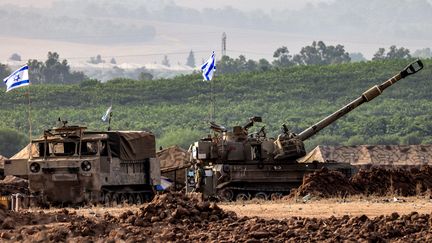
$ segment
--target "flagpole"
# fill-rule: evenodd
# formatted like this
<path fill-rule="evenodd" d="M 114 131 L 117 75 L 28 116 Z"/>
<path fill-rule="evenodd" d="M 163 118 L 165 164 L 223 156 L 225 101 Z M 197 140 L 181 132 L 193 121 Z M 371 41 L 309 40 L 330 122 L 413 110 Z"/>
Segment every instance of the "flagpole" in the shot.
<path fill-rule="evenodd" d="M 32 151 L 32 130 L 31 113 L 31 107 L 30 90 L 30 84 L 27 89 L 26 96 L 27 94 L 28 102 L 28 113 L 29 131 L 29 158 L 31 158 L 32 153 L 31 149 Z"/>
<path fill-rule="evenodd" d="M 213 82 L 214 81 L 210 80 L 210 121 L 213 122 L 214 122 L 213 117 L 214 114 L 213 113 L 214 102 L 213 97 Z"/>
<path fill-rule="evenodd" d="M 215 84 L 215 83 L 214 79 L 210 82 L 214 83 L 212 85 L 212 92 L 211 90 L 212 96 L 212 121 L 214 122 L 216 118 L 215 115 L 216 117 L 215 110 L 215 105 L 216 99 L 214 91 L 215 87 L 214 88 Z"/>

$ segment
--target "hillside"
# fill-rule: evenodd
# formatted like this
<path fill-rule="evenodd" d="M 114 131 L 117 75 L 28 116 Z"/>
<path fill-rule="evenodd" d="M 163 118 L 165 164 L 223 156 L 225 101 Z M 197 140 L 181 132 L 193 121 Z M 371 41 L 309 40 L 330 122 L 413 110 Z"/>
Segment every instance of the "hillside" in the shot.
<path fill-rule="evenodd" d="M 148 129 L 157 134 L 159 145 L 166 146 L 173 144 L 179 144 L 185 147 L 194 140 L 208 133 L 209 99 L 210 88 L 209 83 L 203 82 L 200 74 L 182 76 L 171 79 L 162 79 L 149 81 L 115 80 L 106 83 L 84 82 L 78 85 L 32 85 L 30 88 L 32 108 L 33 134 L 38 135 L 46 128 L 55 125 L 58 117 L 68 120 L 70 124 L 85 125 L 91 129 L 106 129 L 107 125 L 100 119 L 112 100 L 113 106 L 113 129 L 134 130 Z M 248 118 L 255 115 L 262 116 L 269 135 L 274 136 L 278 134 L 281 124 L 285 123 L 296 132 L 301 131 L 355 98 L 372 85 L 381 83 L 395 74 L 409 63 L 405 60 L 396 61 L 374 62 L 324 66 L 300 66 L 257 73 L 242 73 L 215 77 L 216 111 L 216 122 L 229 127 L 238 124 L 244 124 Z M 306 144 L 310 148 L 317 144 L 372 144 L 431 143 L 432 125 L 432 77 L 431 60 L 426 60 L 424 70 L 417 74 L 399 82 L 385 91 L 383 95 L 359 108 L 329 127 L 313 138 Z M 13 129 L 23 134 L 28 134 L 27 99 L 24 95 L 26 88 L 7 93 L 1 92 L 0 129 Z"/>

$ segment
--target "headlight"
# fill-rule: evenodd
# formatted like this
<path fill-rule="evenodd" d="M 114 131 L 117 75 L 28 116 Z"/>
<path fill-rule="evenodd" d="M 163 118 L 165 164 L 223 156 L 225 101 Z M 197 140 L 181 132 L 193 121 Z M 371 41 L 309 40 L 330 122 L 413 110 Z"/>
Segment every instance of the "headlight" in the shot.
<path fill-rule="evenodd" d="M 33 163 L 32 162 L 30 166 L 30 170 L 32 173 L 36 173 L 39 172 L 41 167 L 40 166 L 38 163 L 34 162 Z"/>
<path fill-rule="evenodd" d="M 81 164 L 81 169 L 84 171 L 90 171 L 92 166 L 91 167 L 91 163 L 88 161 L 83 161 Z"/>

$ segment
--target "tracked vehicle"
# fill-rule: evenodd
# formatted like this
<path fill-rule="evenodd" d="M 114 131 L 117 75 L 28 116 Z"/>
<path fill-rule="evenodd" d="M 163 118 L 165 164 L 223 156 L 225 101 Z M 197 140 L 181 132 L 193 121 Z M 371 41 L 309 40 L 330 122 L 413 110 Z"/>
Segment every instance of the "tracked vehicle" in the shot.
<path fill-rule="evenodd" d="M 254 197 L 263 199 L 279 197 L 290 192 L 292 188 L 297 188 L 302 182 L 304 175 L 325 167 L 332 170 L 337 170 L 349 176 L 355 172 L 355 168 L 349 164 L 343 163 L 300 163 L 296 161 L 306 154 L 304 141 L 362 104 L 370 101 L 381 94 L 384 90 L 400 80 L 423 69 L 423 63 L 419 59 L 409 65 L 399 73 L 381 84 L 372 87 L 366 91 L 359 97 L 327 117 L 297 134 L 290 132 L 286 126 L 282 126 L 282 132 L 276 139 L 267 137 L 263 127 L 257 134 L 249 134 L 248 129 L 256 123 L 263 120 L 259 117 L 253 117 L 243 126 L 236 126 L 230 131 L 224 127 L 213 123 L 209 126 L 215 133 L 191 145 L 191 162 L 195 165 L 187 170 L 187 192 L 195 191 L 197 181 L 195 175 L 198 167 L 203 167 L 205 172 L 203 190 L 204 196 L 217 198 L 223 200 L 247 199 Z"/>
<path fill-rule="evenodd" d="M 5 173 L 28 178 L 30 192 L 44 203 L 57 204 L 69 204 L 92 203 L 118 204 L 122 202 L 141 203 L 154 197 L 155 186 L 160 185 L 160 164 L 156 158 L 155 145 L 155 137 L 152 133 L 143 131 L 113 131 L 95 132 L 87 131 L 86 127 L 74 126 L 68 126 L 66 121 L 60 126 L 44 131 L 43 137 L 33 140 L 29 147 L 29 159 L 5 160 Z"/>

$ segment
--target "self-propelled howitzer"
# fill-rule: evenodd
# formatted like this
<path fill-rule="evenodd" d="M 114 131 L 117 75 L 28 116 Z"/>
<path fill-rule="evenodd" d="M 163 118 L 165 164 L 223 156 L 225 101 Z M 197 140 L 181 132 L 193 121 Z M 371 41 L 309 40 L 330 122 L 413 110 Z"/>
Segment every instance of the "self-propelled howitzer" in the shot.
<path fill-rule="evenodd" d="M 359 97 L 330 115 L 306 129 L 297 135 L 289 136 L 280 135 L 276 141 L 276 148 L 277 154 L 275 154 L 275 159 L 298 158 L 305 155 L 305 151 L 303 142 L 340 118 L 353 110 L 362 104 L 370 101 L 380 95 L 384 90 L 400 80 L 419 71 L 423 68 L 423 64 L 420 60 L 416 60 L 405 68 L 400 72 L 391 78 L 379 85 L 375 85 L 366 91 Z"/>
<path fill-rule="evenodd" d="M 370 101 L 381 94 L 385 89 L 402 79 L 423 69 L 423 64 L 420 60 L 416 60 L 396 75 L 379 85 L 374 86 L 366 91 L 359 97 L 327 117 L 306 129 L 298 134 L 290 132 L 284 124 L 283 131 L 276 139 L 267 137 L 263 127 L 258 133 L 252 134 L 247 133 L 249 129 L 256 122 L 261 122 L 261 117 L 251 117 L 245 126 L 234 126 L 231 132 L 225 127 L 212 123 L 210 128 L 214 131 L 214 135 L 202 139 L 191 146 L 191 163 L 203 166 L 206 172 L 203 186 L 199 187 L 207 197 L 217 197 L 224 200 L 246 199 L 252 196 L 259 198 L 277 197 L 281 195 L 289 193 L 292 188 L 298 187 L 301 183 L 304 175 L 325 167 L 329 169 L 337 170 L 349 175 L 353 173 L 355 169 L 347 163 L 297 163 L 298 159 L 306 154 L 304 141 L 362 104 Z M 190 168 L 187 173 L 187 191 L 193 191 L 197 184 L 194 180 L 194 172 L 196 168 Z"/>

